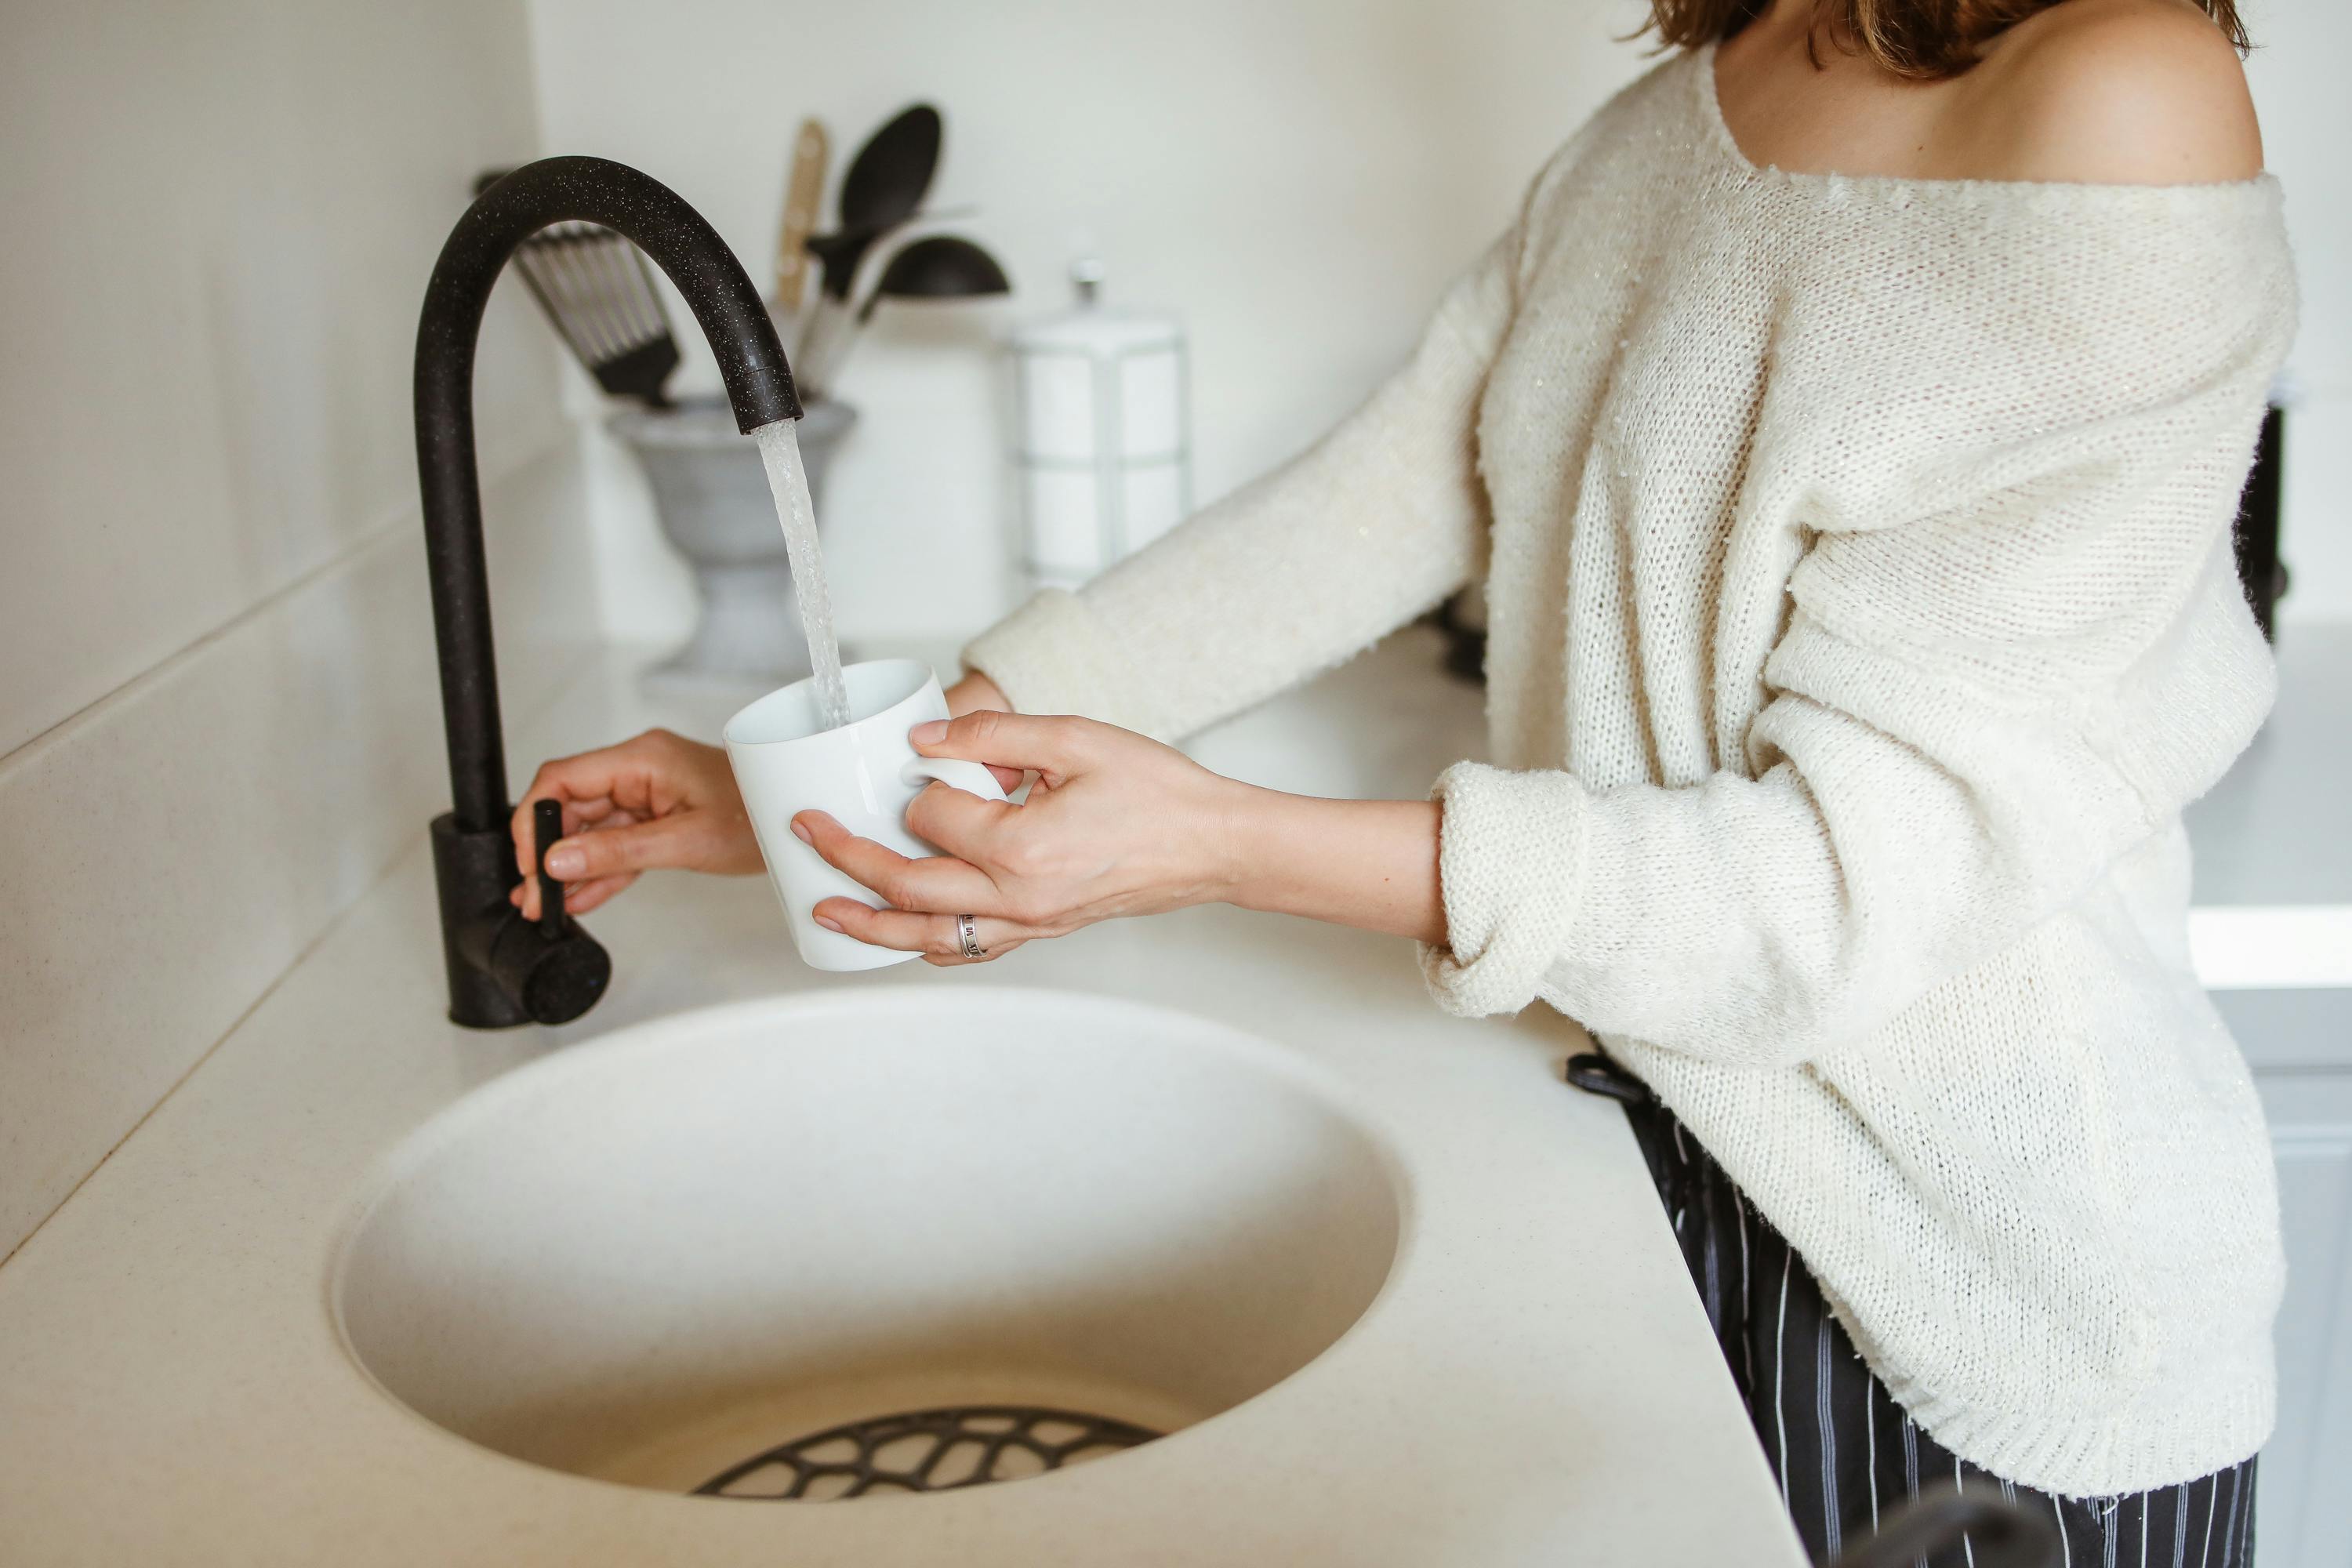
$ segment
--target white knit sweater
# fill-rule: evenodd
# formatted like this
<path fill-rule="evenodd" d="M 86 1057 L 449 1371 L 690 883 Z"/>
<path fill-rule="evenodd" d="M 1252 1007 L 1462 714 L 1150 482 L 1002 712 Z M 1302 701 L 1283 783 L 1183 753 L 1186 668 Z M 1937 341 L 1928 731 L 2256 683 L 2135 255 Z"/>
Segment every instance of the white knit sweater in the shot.
<path fill-rule="evenodd" d="M 1514 228 L 1452 289 L 1411 363 L 1323 443 L 1088 586 L 1036 599 L 967 651 L 1023 710 L 1082 712 L 1166 737 L 1192 731 L 1352 654 L 1486 569 L 1491 743 L 1507 768 L 1458 764 L 1437 781 L 1449 950 L 1423 953 L 1436 998 L 1460 1014 L 1508 1014 L 1538 998 L 1583 1023 L 1662 1096 L 1801 1252 L 1866 1361 L 1939 1442 L 2001 1477 L 2071 1496 L 2140 1490 L 2201 1475 L 2255 1451 L 2273 1421 L 2271 1322 L 2283 1279 L 2273 1174 L 2248 1068 L 2193 977 L 2184 941 L 2189 859 L 2179 815 L 2249 742 L 2273 695 L 2273 668 L 2233 574 L 2228 525 L 2295 304 L 2275 182 L 2166 188 L 1933 182 L 1792 174 L 1749 164 L 1722 122 L 1706 49 L 1672 59 L 1619 95 L 1546 167 Z"/>

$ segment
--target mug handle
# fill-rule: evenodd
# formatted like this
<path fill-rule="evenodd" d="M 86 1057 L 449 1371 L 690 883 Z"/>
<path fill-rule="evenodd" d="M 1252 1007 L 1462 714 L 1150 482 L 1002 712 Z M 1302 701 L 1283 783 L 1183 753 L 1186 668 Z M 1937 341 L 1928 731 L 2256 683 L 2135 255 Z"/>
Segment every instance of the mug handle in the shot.
<path fill-rule="evenodd" d="M 962 759 L 917 757 L 909 761 L 902 772 L 903 781 L 911 785 L 921 780 L 934 780 L 992 801 L 1003 801 L 1008 798 L 989 769 L 981 763 Z"/>

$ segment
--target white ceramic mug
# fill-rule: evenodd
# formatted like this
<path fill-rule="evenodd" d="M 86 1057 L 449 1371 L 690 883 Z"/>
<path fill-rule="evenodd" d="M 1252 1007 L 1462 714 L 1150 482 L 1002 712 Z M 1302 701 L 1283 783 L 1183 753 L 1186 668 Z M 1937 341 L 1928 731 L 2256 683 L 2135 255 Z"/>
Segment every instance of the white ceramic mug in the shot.
<path fill-rule="evenodd" d="M 921 757 L 907 737 L 917 724 L 950 717 L 939 681 L 929 668 L 917 659 L 886 659 L 853 664 L 844 670 L 853 721 L 839 730 L 822 730 L 813 677 L 778 689 L 738 711 L 724 727 L 724 746 L 802 960 L 821 971 L 851 971 L 882 967 L 919 955 L 872 945 L 815 924 L 814 905 L 835 895 L 875 904 L 877 895 L 828 864 L 792 832 L 792 816 L 812 808 L 828 814 L 855 834 L 918 858 L 940 852 L 908 831 L 903 819 L 907 805 L 933 779 L 995 801 L 1006 798 L 992 773 L 977 762 Z"/>

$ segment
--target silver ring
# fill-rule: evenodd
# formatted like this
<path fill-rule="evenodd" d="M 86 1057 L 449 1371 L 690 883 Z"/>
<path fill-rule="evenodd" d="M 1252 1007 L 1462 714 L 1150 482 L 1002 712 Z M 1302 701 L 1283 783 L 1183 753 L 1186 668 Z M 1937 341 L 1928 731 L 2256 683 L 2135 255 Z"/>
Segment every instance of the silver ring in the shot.
<path fill-rule="evenodd" d="M 987 951 L 979 945 L 974 915 L 967 913 L 956 917 L 957 930 L 961 941 L 962 955 L 969 960 L 978 960 L 985 958 Z"/>

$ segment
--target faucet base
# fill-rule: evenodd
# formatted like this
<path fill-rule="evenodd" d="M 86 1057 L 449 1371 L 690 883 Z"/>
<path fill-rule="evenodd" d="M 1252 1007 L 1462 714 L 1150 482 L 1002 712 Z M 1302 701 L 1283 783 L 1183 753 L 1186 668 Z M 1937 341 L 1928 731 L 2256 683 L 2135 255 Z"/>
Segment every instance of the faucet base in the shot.
<path fill-rule="evenodd" d="M 508 900 L 509 890 L 521 881 L 510 837 L 504 829 L 461 832 L 452 813 L 433 819 L 431 834 L 450 1002 L 447 1015 L 452 1022 L 471 1028 L 505 1028 L 530 1022 L 520 997 L 510 994 L 483 963 L 486 944 L 480 939 L 502 913 L 516 913 Z"/>
<path fill-rule="evenodd" d="M 488 1029 L 569 1022 L 592 1007 L 610 983 L 611 961 L 605 951 L 567 915 L 554 936 L 525 919 L 509 899 L 509 890 L 522 880 L 508 829 L 460 830 L 453 814 L 442 814 L 431 825 L 436 889 L 441 914 L 451 1021 L 464 1027 Z"/>

